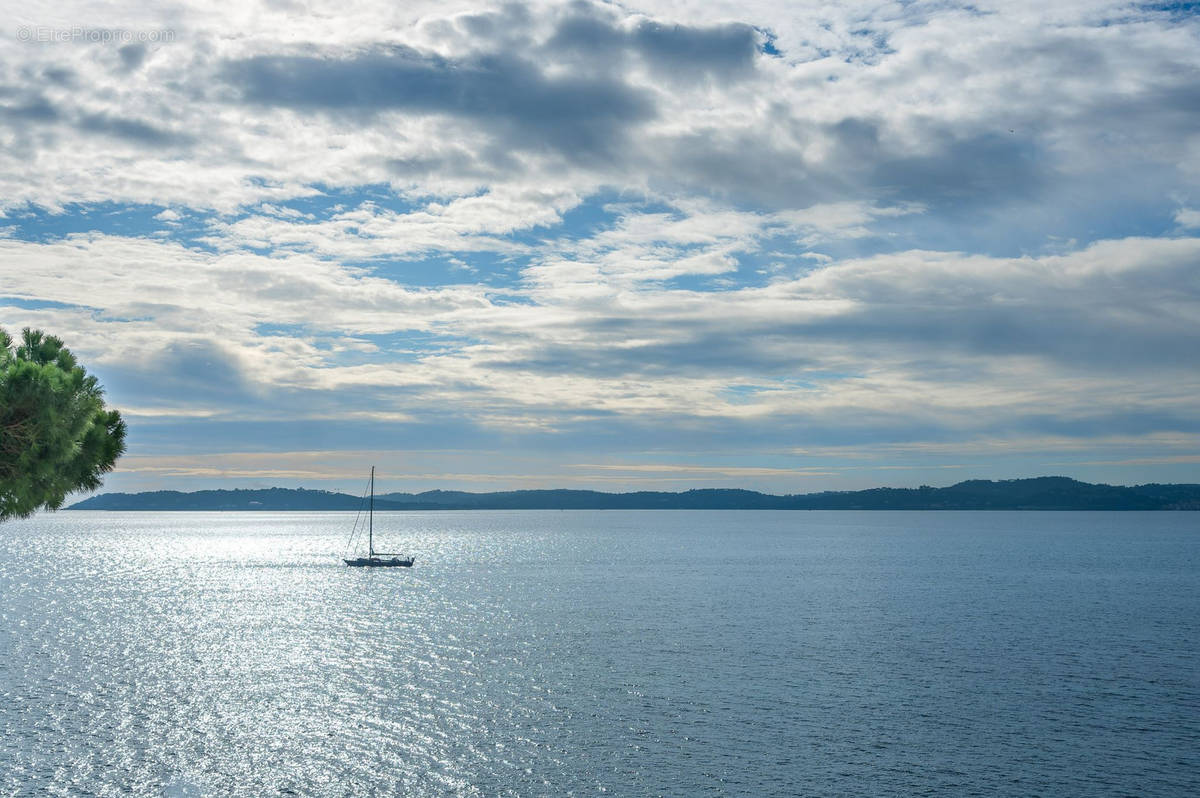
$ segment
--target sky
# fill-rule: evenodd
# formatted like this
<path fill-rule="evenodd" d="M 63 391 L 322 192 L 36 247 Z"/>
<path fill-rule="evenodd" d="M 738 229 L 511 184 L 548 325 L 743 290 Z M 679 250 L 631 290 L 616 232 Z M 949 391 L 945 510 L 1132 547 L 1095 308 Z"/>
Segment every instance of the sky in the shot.
<path fill-rule="evenodd" d="M 60 336 L 98 378 L 129 424 L 128 450 L 105 491 L 281 486 L 357 490 L 375 464 L 381 490 L 568 488 L 615 490 L 741 487 L 783 494 L 1052 475 L 1119 484 L 1200 481 L 1200 2 L 743 2 L 538 3 L 298 1 L 67 3 L 10 9 L 0 39 L 0 328 L 37 327 Z"/>

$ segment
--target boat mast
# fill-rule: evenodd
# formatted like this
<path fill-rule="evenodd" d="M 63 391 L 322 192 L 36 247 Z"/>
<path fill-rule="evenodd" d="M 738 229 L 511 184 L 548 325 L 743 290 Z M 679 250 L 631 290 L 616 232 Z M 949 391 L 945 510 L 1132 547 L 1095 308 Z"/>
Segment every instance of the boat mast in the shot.
<path fill-rule="evenodd" d="M 372 465 L 370 479 L 370 493 L 369 516 L 369 558 L 374 557 L 373 546 L 373 515 L 374 493 L 374 485 L 375 467 Z"/>

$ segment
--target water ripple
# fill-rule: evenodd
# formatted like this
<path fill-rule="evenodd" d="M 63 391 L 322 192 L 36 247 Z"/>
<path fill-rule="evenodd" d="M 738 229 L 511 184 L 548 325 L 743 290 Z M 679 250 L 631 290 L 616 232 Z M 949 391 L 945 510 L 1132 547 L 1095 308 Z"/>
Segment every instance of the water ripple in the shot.
<path fill-rule="evenodd" d="M 4 526 L 0 547 L 0 794 L 11 795 L 623 795 L 1200 794 L 1199 513 L 381 513 L 379 535 L 419 554 L 415 569 L 346 569 L 337 558 L 352 519 L 342 514 L 62 513 Z"/>

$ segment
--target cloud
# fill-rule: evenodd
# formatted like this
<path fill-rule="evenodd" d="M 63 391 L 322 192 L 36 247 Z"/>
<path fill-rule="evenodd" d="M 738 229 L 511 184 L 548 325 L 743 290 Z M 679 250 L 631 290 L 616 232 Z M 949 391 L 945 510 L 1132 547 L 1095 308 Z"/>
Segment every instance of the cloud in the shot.
<path fill-rule="evenodd" d="M 1176 213 L 1174 218 L 1177 225 L 1182 228 L 1187 229 L 1193 229 L 1200 228 L 1200 210 L 1188 208 L 1181 208 Z"/>
<path fill-rule="evenodd" d="M 98 133 L 126 140 L 135 144 L 150 147 L 164 147 L 185 145 L 191 142 L 191 136 L 166 130 L 140 120 L 114 117 L 103 113 L 82 114 L 76 125 L 80 130 L 92 133 Z"/>
<path fill-rule="evenodd" d="M 180 34 L 162 46 L 0 43 L 1 324 L 46 326 L 66 334 L 121 400 L 141 412 L 148 446 L 175 433 L 207 447 L 283 440 L 304 421 L 390 442 L 488 440 L 500 451 L 529 446 L 573 451 L 570 462 L 632 442 L 669 449 L 942 444 L 953 441 L 1184 434 L 1195 427 L 1197 219 L 1191 205 L 1200 164 L 1195 78 L 1200 68 L 1197 15 L 1127 3 L 881 4 L 855 1 L 817 6 L 692 3 L 665 4 L 356 4 L 306 16 L 276 5 L 248 7 L 232 21 L 190 1 L 169 6 L 154 20 L 103 19 L 105 27 L 161 22 Z M 56 12 L 77 25 L 93 24 L 96 9 L 68 4 Z M 476 474 L 462 462 L 419 473 Z M 553 473 L 550 459 L 522 470 L 524 476 Z M 795 463 L 748 463 L 743 468 L 793 470 Z"/>
<path fill-rule="evenodd" d="M 1151 190 L 1182 189 L 1194 167 L 1196 26 L 1190 18 L 1115 5 L 1062 7 L 1049 25 L 1030 24 L 1041 12 L 1009 5 L 981 10 L 848 4 L 810 10 L 748 5 L 737 20 L 706 6 L 625 9 L 579 2 L 571 5 L 509 4 L 500 9 L 452 13 L 415 5 L 384 14 L 366 4 L 317 23 L 265 8 L 230 38 L 203 9 L 183 4 L 176 41 L 156 48 L 3 45 L 18 69 L 4 69 L 0 121 L 11 130 L 10 157 L 0 156 L 0 193 L 9 203 L 134 202 L 226 211 L 308 195 L 317 187 L 390 184 L 398 193 L 454 199 L 485 191 L 514 194 L 536 189 L 584 196 L 611 189 L 659 192 L 671 200 L 700 194 L 739 206 L 779 210 L 836 202 L 915 203 L 975 215 L 1004 212 L 1018 202 L 1039 208 L 1006 228 L 1044 237 L 1049 217 L 1059 224 L 1063 197 L 1090 197 L 1072 214 L 1113 213 L 1095 208 L 1118 185 L 1133 203 Z M 1100 166 L 1113 183 L 1096 185 Z"/>
<path fill-rule="evenodd" d="M 43 123 L 57 121 L 60 117 L 59 110 L 43 96 L 34 94 L 27 96 L 20 101 L 0 106 L 0 119 L 10 122 L 34 122 Z"/>
<path fill-rule="evenodd" d="M 559 22 L 541 49 L 542 55 L 582 59 L 590 66 L 611 66 L 614 62 L 636 59 L 657 77 L 676 83 L 693 83 L 707 79 L 721 82 L 748 77 L 754 70 L 755 60 L 765 37 L 748 24 L 727 22 L 711 25 L 686 25 L 636 17 L 623 20 L 606 7 L 576 3 Z"/>
<path fill-rule="evenodd" d="M 252 214 L 232 222 L 216 222 L 210 227 L 215 234 L 208 239 L 212 245 L 223 248 L 255 247 L 306 251 L 321 255 L 356 260 L 437 252 L 477 252 L 482 251 L 516 253 L 526 248 L 504 235 L 541 225 L 557 225 L 563 212 L 578 203 L 577 197 L 570 193 L 531 190 L 522 192 L 497 191 L 443 202 L 430 202 L 408 212 L 385 209 L 370 201 L 334 212 L 319 220 L 283 213 Z"/>
<path fill-rule="evenodd" d="M 654 104 L 646 93 L 626 84 L 587 77 L 548 75 L 534 63 L 513 54 L 492 54 L 455 59 L 423 54 L 410 48 L 394 47 L 386 51 L 339 56 L 260 56 L 228 62 L 222 69 L 226 81 L 237 89 L 245 102 L 362 117 L 392 110 L 426 114 L 444 114 L 496 127 L 504 147 L 537 150 L 547 148 L 572 161 L 591 162 L 611 155 L 623 144 L 632 127 L 654 116 Z"/>
<path fill-rule="evenodd" d="M 143 64 L 146 58 L 147 52 L 147 48 L 145 44 L 139 43 L 133 43 L 118 48 L 118 54 L 125 69 L 129 71 L 135 70 Z"/>
<path fill-rule="evenodd" d="M 1197 290 L 1182 288 L 1200 252 L 1200 239 L 1124 240 L 1100 243 L 1068 255 L 1009 259 L 916 251 L 818 265 L 762 286 L 703 291 L 592 276 L 589 292 L 541 276 L 526 288 L 506 288 L 521 301 L 502 302 L 478 285 L 413 290 L 372 274 L 300 254 L 276 257 L 188 250 L 167 242 L 78 235 L 52 244 L 0 241 L 4 259 L 24 266 L 6 285 L 10 294 L 59 303 L 54 309 L 3 311 L 6 326 L 34 323 L 60 330 L 113 379 L 114 391 L 132 396 L 133 384 L 156 386 L 133 404 L 170 407 L 192 400 L 244 416 L 286 403 L 293 416 L 318 416 L 339 405 L 345 413 L 391 413 L 420 422 L 449 408 L 471 423 L 564 430 L 669 419 L 682 431 L 692 418 L 731 432 L 750 422 L 792 427 L 859 428 L 884 437 L 903 427 L 1030 430 L 1088 435 L 1104 429 L 1148 432 L 1190 429 L 1200 421 L 1194 414 Z M 667 241 L 711 243 L 715 224 L 662 226 Z M 411 348 L 393 335 L 441 335 L 439 343 Z M 639 239 L 634 227 L 613 227 L 623 247 Z M 358 346 L 363 336 L 382 336 L 371 348 Z M 147 363 L 146 373 L 130 373 L 129 363 Z M 70 267 L 74 261 L 90 264 L 86 274 Z M 763 219 L 741 220 L 753 230 Z"/>

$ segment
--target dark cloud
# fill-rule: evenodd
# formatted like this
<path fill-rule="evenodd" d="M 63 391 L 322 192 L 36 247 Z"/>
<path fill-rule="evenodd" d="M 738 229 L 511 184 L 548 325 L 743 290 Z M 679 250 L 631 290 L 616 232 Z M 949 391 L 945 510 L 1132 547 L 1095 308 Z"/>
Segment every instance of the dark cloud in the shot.
<path fill-rule="evenodd" d="M 658 170 L 653 182 L 666 190 L 699 191 L 724 197 L 746 207 L 803 208 L 817 203 L 870 198 L 876 201 L 917 203 L 937 212 L 960 214 L 985 205 L 998 206 L 1039 196 L 1054 179 L 1054 168 L 1031 138 L 1010 133 L 960 131 L 930 125 L 924 137 L 928 145 L 922 153 L 907 152 L 886 141 L 883 124 L 869 119 L 848 118 L 836 124 L 820 126 L 798 124 L 788 120 L 773 122 L 775 136 L 762 129 L 736 132 L 698 130 L 661 144 L 668 168 Z M 812 139 L 829 142 L 821 160 L 806 160 L 801 144 Z"/>
<path fill-rule="evenodd" d="M 1052 176 L 1031 139 L 1015 133 L 988 131 L 954 131 L 930 126 L 924 136 L 927 153 L 915 154 L 897 153 L 881 142 L 881 125 L 869 120 L 850 118 L 832 126 L 827 131 L 840 149 L 832 161 L 841 175 L 854 175 L 874 193 L 898 200 L 921 203 L 939 210 L 960 210 L 967 204 L 992 203 L 1033 197 Z"/>
<path fill-rule="evenodd" d="M 723 131 L 699 129 L 659 142 L 645 156 L 656 161 L 645 164 L 652 186 L 667 193 L 699 193 L 723 198 L 738 206 L 762 208 L 805 208 L 817 203 L 862 196 L 847 175 L 831 174 L 819 163 L 808 163 L 798 148 L 778 145 L 762 130 Z"/>
<path fill-rule="evenodd" d="M 495 145 L 483 148 L 478 152 L 472 152 L 463 147 L 450 145 L 438 152 L 420 156 L 387 160 L 386 165 L 389 172 L 399 178 L 407 180 L 419 180 L 450 175 L 460 178 L 487 180 L 503 177 L 505 173 L 520 168 L 519 162 L 507 148 Z"/>
<path fill-rule="evenodd" d="M 134 43 L 123 46 L 118 49 L 118 54 L 123 66 L 126 71 L 131 71 L 135 70 L 141 66 L 145 59 L 147 54 L 147 49 L 145 45 L 141 43 Z"/>
<path fill-rule="evenodd" d="M 1006 307 L 1004 302 L 941 308 L 935 301 L 925 306 L 874 306 L 840 318 L 797 326 L 793 331 L 796 341 L 868 345 L 877 353 L 921 352 L 980 358 L 992 363 L 996 357 L 1028 356 L 1048 361 L 1067 372 L 1086 370 L 1095 374 L 1122 374 L 1200 369 L 1200 334 L 1179 320 L 1092 305 L 1070 306 L 1070 297 L 1058 297 L 1062 302 L 1032 305 L 1020 304 Z"/>
<path fill-rule="evenodd" d="M 690 79 L 697 74 L 720 78 L 744 76 L 753 70 L 754 60 L 759 50 L 759 33 L 749 25 L 734 23 L 704 28 L 664 24 L 651 21 L 644 21 L 635 28 L 631 38 L 635 47 L 645 60 L 665 73 Z"/>
<path fill-rule="evenodd" d="M 654 93 L 627 81 L 628 65 L 636 59 L 661 79 L 680 84 L 704 80 L 728 81 L 752 74 L 761 36 L 749 25 L 733 23 L 706 27 L 664 24 L 644 19 L 628 26 L 605 8 L 577 3 L 544 41 L 533 40 L 530 14 L 523 6 L 510 6 L 501 12 L 456 16 L 452 27 L 470 42 L 475 52 L 452 59 L 402 46 L 350 54 L 321 52 L 253 57 L 224 64 L 219 74 L 243 102 L 360 119 L 391 111 L 450 116 L 473 123 L 510 151 L 549 150 L 574 162 L 613 164 L 628 160 L 634 129 L 659 115 Z M 399 173 L 422 173 L 423 164 L 394 163 L 391 168 Z M 548 65 L 573 64 L 571 69 L 548 69 Z"/>
<path fill-rule="evenodd" d="M 18 100 L 10 105 L 0 105 L 0 122 L 4 122 L 17 129 L 65 123 L 84 133 L 103 135 L 124 140 L 142 146 L 154 148 L 176 146 L 186 146 L 192 142 L 192 136 L 157 127 L 145 121 L 104 113 L 74 113 L 38 94 L 14 92 Z"/>
<path fill-rule="evenodd" d="M 560 23 L 540 51 L 554 58 L 575 57 L 614 67 L 631 57 L 637 57 L 659 76 L 676 82 L 691 83 L 701 79 L 730 80 L 748 76 L 753 71 L 755 59 L 760 50 L 760 34 L 750 25 L 733 23 L 711 26 L 694 26 L 664 23 L 643 19 L 631 27 L 625 26 L 605 8 L 580 3 Z"/>
<path fill-rule="evenodd" d="M 519 149 L 551 149 L 573 160 L 588 160 L 616 151 L 632 127 L 653 117 L 656 111 L 649 95 L 622 82 L 570 75 L 550 77 L 529 61 L 513 55 L 490 55 L 453 60 L 423 54 L 405 47 L 386 51 L 360 54 L 346 58 L 311 56 L 264 56 L 228 63 L 222 71 L 226 81 L 238 89 L 244 102 L 337 114 L 372 115 L 381 111 L 394 110 L 425 114 L 446 114 L 500 129 L 504 141 Z"/>
<path fill-rule="evenodd" d="M 63 86 L 72 86 L 75 82 L 76 74 L 74 70 L 63 67 L 50 67 L 43 70 L 42 75 L 44 79 L 52 83 Z"/>
<path fill-rule="evenodd" d="M 77 127 L 84 132 L 103 134 L 148 147 L 164 147 L 185 145 L 191 142 L 190 136 L 163 129 L 139 120 L 119 117 L 107 114 L 84 114 L 78 119 Z"/>
<path fill-rule="evenodd" d="M 0 106 L 0 119 L 12 123 L 30 122 L 37 123 L 47 123 L 57 121 L 61 115 L 57 107 L 45 98 L 39 95 L 25 97 L 13 105 Z"/>
<path fill-rule="evenodd" d="M 1068 412 L 1015 414 L 1011 417 L 994 421 L 980 430 L 985 433 L 1017 433 L 1035 435 L 1052 435 L 1084 439 L 1096 437 L 1151 434 L 1167 432 L 1197 434 L 1200 430 L 1200 418 L 1194 415 L 1133 406 L 1113 409 L 1103 408 L 1073 413 Z"/>
<path fill-rule="evenodd" d="M 235 352 L 220 344 L 204 340 L 170 342 L 160 349 L 145 364 L 109 365 L 104 370 L 105 385 L 113 399 L 135 404 L 218 402 L 240 407 L 257 401 L 255 385 Z"/>
<path fill-rule="evenodd" d="M 545 50 L 560 54 L 571 54 L 588 57 L 621 55 L 620 51 L 629 45 L 629 36 L 615 24 L 615 19 L 610 15 L 598 13 L 591 6 L 577 6 L 575 12 L 567 16 L 556 28 L 554 33 L 546 43 Z"/>
<path fill-rule="evenodd" d="M 1190 275 L 1196 268 L 1185 247 L 1140 251 L 1130 246 L 1123 252 L 1096 253 L 1069 267 L 994 259 L 987 270 L 964 263 L 961 277 L 942 267 L 924 269 L 901 266 L 907 259 L 831 268 L 828 277 L 818 275 L 795 296 L 796 316 L 791 320 L 777 309 L 757 317 L 743 303 L 712 295 L 709 312 L 581 316 L 558 336 L 513 340 L 509 355 L 484 363 L 489 368 L 549 374 L 571 373 L 605 380 L 632 375 L 643 377 L 685 377 L 697 374 L 741 379 L 798 376 L 815 369 L 838 370 L 844 362 L 857 364 L 854 369 L 890 368 L 932 382 L 987 381 L 1015 357 L 1041 362 L 1047 374 L 1090 375 L 1107 378 L 1136 375 L 1153 382 L 1167 374 L 1190 375 L 1200 369 L 1200 330 L 1192 319 L 1200 291 Z M 1106 259 L 1140 258 L 1147 267 L 1079 275 L 1091 256 Z M 806 315 L 806 298 L 835 297 L 849 304 L 837 314 Z"/>
<path fill-rule="evenodd" d="M 504 360 L 487 361 L 483 364 L 489 368 L 549 374 L 578 374 L 598 378 L 689 376 L 697 374 L 744 377 L 751 374 L 766 375 L 794 374 L 798 371 L 820 367 L 820 362 L 807 354 L 803 346 L 803 336 L 753 323 L 744 326 L 679 322 L 654 331 L 652 323 L 633 319 L 620 319 L 620 325 L 629 329 L 629 336 L 641 338 L 660 336 L 665 340 L 633 346 L 612 337 L 612 328 L 618 321 L 610 319 L 576 326 L 594 327 L 597 331 L 594 342 L 567 345 L 549 342 L 525 350 L 525 354 Z"/>

